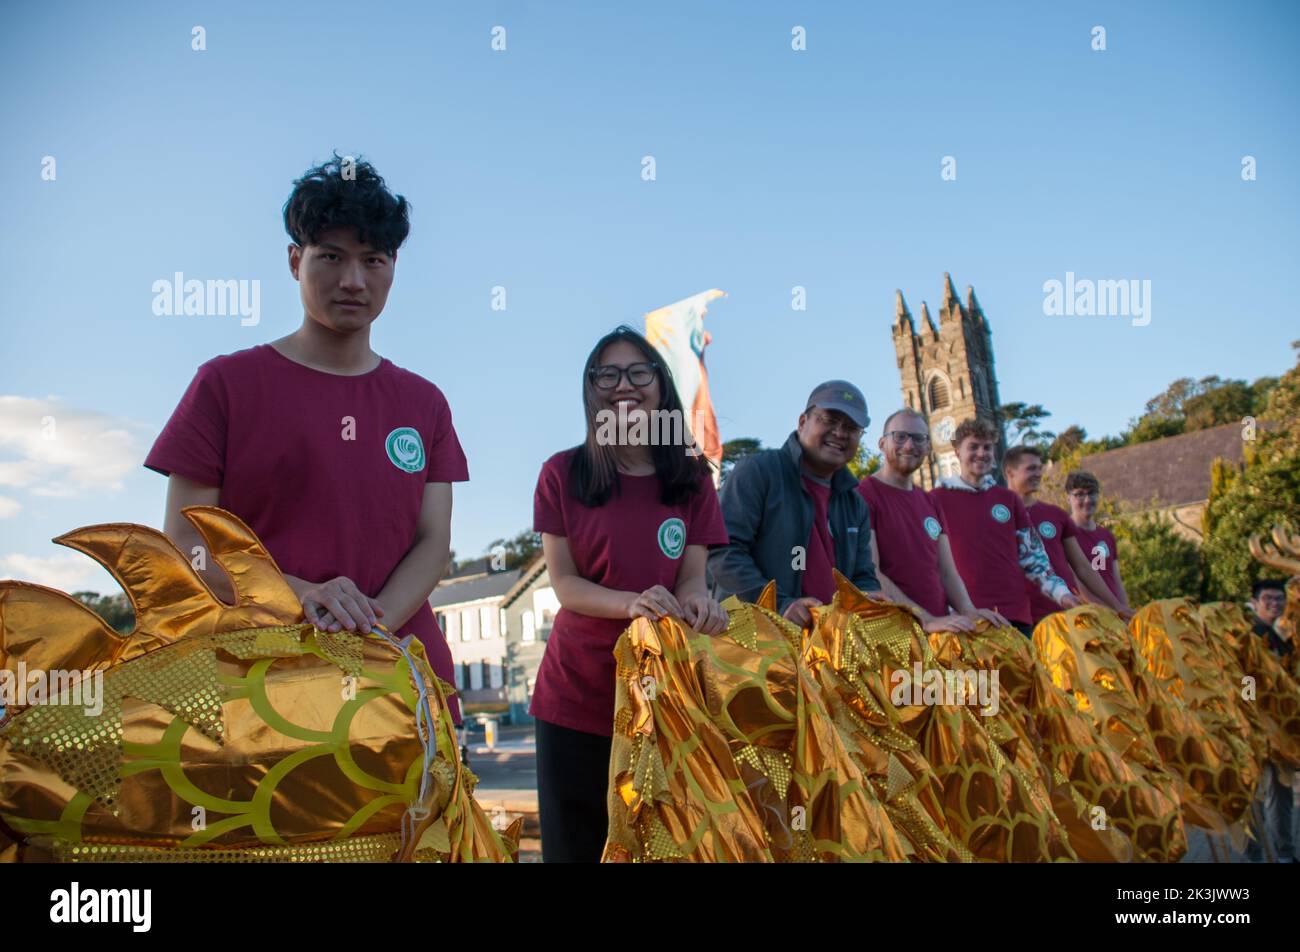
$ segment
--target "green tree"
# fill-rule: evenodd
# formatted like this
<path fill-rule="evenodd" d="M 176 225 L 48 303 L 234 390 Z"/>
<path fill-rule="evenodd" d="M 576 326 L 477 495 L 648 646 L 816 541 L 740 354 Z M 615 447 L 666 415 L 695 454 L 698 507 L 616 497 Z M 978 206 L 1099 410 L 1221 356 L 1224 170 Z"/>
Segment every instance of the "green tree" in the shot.
<path fill-rule="evenodd" d="M 1279 382 L 1279 378 L 1273 377 L 1260 377 L 1251 385 L 1252 403 L 1250 413 L 1254 416 L 1260 416 L 1267 408 L 1268 400 L 1273 390 Z"/>
<path fill-rule="evenodd" d="M 1125 587 L 1134 608 L 1158 599 L 1184 596 L 1199 597 L 1202 589 L 1201 558 L 1196 545 L 1177 533 L 1172 522 L 1153 513 L 1109 523 L 1118 543 L 1118 556 Z"/>
<path fill-rule="evenodd" d="M 1123 434 L 1123 439 L 1126 444 L 1132 444 L 1150 441 L 1178 435 L 1184 432 L 1185 420 L 1181 416 L 1175 417 L 1169 417 L 1146 415 L 1131 423 L 1130 429 Z"/>
<path fill-rule="evenodd" d="M 1224 380 L 1215 374 L 1199 379 L 1180 378 L 1169 385 L 1164 392 L 1148 401 L 1144 415 L 1133 421 L 1123 436 L 1126 443 L 1139 443 L 1229 423 L 1241 422 L 1247 417 L 1261 414 L 1267 406 L 1268 396 L 1277 383 L 1277 378 L 1261 377 L 1251 385 L 1242 380 Z"/>
<path fill-rule="evenodd" d="M 1084 446 L 1087 442 L 1086 429 L 1076 424 L 1069 427 L 1056 436 L 1051 442 L 1047 451 L 1049 460 L 1058 461 Z"/>
<path fill-rule="evenodd" d="M 1009 439 L 1012 445 L 1019 444 L 1029 444 L 1047 446 L 1056 438 L 1054 433 L 1039 428 L 1042 421 L 1051 414 L 1040 405 L 1033 405 L 1018 402 L 1001 405 L 1000 412 L 1003 420 L 1014 433 Z"/>
<path fill-rule="evenodd" d="M 1216 523 L 1216 517 L 1222 512 L 1222 507 L 1214 505 L 1231 489 L 1239 473 L 1238 468 L 1231 462 L 1222 458 L 1215 458 L 1211 465 L 1211 485 L 1206 507 L 1202 515 L 1202 539 L 1208 539 L 1213 535 Z"/>
<path fill-rule="evenodd" d="M 860 443 L 854 459 L 848 463 L 848 468 L 856 478 L 860 480 L 877 471 L 881 466 L 883 459 L 881 452 L 868 449 L 865 443 Z"/>
<path fill-rule="evenodd" d="M 760 452 L 763 448 L 760 441 L 754 438 L 735 438 L 724 443 L 722 448 L 721 471 L 720 482 L 725 482 L 736 463 L 747 456 Z"/>
<path fill-rule="evenodd" d="M 1273 385 L 1261 421 L 1272 425 L 1243 426 L 1244 469 L 1210 498 L 1204 520 L 1208 532 L 1202 548 L 1206 569 L 1206 594 L 1213 598 L 1240 598 L 1255 578 L 1264 577 L 1265 570 L 1254 561 L 1248 550 L 1248 540 L 1253 534 L 1267 533 L 1274 524 L 1288 525 L 1293 531 L 1300 526 L 1300 361 Z"/>
<path fill-rule="evenodd" d="M 485 553 L 489 556 L 489 568 L 494 571 L 510 570 L 523 567 L 530 563 L 541 549 L 541 539 L 540 534 L 531 530 L 523 530 L 511 539 L 499 539 L 492 542 Z M 504 564 L 493 564 L 490 557 L 500 553 L 504 555 Z"/>
<path fill-rule="evenodd" d="M 1251 414 L 1254 403 L 1252 388 L 1242 380 L 1230 380 L 1218 383 L 1186 401 L 1184 408 L 1185 431 L 1192 431 L 1240 421 Z"/>
<path fill-rule="evenodd" d="M 1085 440 L 1078 448 L 1080 457 L 1092 455 L 1121 447 L 1126 445 L 1124 437 L 1107 435 L 1097 439 Z"/>
<path fill-rule="evenodd" d="M 124 593 L 119 593 L 107 596 L 88 591 L 73 592 L 73 597 L 99 616 L 119 633 L 128 633 L 135 627 L 135 617 L 132 605 Z"/>
<path fill-rule="evenodd" d="M 1175 419 L 1184 417 L 1184 404 L 1190 398 L 1201 392 L 1204 386 L 1191 378 L 1185 377 L 1174 381 L 1161 393 L 1147 402 L 1144 417 Z"/>

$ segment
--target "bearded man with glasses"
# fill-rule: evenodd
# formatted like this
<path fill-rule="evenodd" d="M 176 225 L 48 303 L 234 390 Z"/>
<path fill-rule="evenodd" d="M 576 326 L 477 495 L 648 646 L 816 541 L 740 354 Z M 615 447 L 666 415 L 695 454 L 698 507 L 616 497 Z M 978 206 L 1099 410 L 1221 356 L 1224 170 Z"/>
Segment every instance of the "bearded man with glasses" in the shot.
<path fill-rule="evenodd" d="M 886 419 L 878 446 L 882 453 L 881 469 L 863 479 L 857 489 L 868 505 L 871 527 L 870 546 L 884 595 L 897 603 L 909 605 L 920 619 L 926 631 L 973 631 L 981 617 L 1002 628 L 1010 623 L 993 609 L 978 609 L 972 602 L 953 559 L 950 543 L 937 509 L 924 490 L 913 483 L 913 475 L 926 460 L 930 447 L 928 426 L 923 414 L 905 407 Z"/>
<path fill-rule="evenodd" d="M 867 505 L 856 491 L 857 481 L 846 466 L 856 456 L 863 431 L 869 423 L 865 400 L 859 388 L 843 380 L 830 380 L 814 389 L 794 431 L 782 448 L 759 452 L 740 461 L 722 486 L 720 502 L 730 542 L 710 548 L 709 569 L 718 599 L 734 594 L 744 601 L 754 601 L 770 579 L 776 581 L 778 610 L 797 625 L 810 625 L 812 607 L 829 603 L 834 593 L 833 568 L 866 593 L 880 590 L 870 546 L 871 530 Z"/>

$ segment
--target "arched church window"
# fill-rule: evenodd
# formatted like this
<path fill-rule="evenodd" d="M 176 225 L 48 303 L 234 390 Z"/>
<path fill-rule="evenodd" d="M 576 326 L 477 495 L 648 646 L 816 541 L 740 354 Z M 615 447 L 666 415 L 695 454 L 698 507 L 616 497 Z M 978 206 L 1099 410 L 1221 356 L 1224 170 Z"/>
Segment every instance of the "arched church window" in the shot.
<path fill-rule="evenodd" d="M 948 383 L 943 377 L 937 375 L 931 379 L 929 386 L 928 400 L 931 411 L 948 407 L 950 403 L 950 397 Z"/>

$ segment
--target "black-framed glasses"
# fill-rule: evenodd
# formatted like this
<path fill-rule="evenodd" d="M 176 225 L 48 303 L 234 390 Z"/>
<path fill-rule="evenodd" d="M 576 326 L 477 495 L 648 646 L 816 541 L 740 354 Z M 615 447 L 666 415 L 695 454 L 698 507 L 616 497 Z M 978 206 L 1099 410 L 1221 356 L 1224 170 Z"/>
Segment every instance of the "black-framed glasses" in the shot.
<path fill-rule="evenodd" d="M 846 416 L 834 417 L 829 416 L 819 410 L 815 410 L 812 415 L 814 420 L 823 428 L 830 432 L 838 430 L 853 438 L 859 437 L 863 433 L 863 429 L 850 421 Z"/>
<path fill-rule="evenodd" d="M 894 431 L 888 431 L 883 435 L 890 439 L 895 447 L 903 447 L 908 440 L 912 441 L 915 446 L 922 447 L 930 444 L 930 438 L 929 434 L 919 434 L 908 431 L 892 430 Z"/>
<path fill-rule="evenodd" d="M 603 365 L 594 367 L 588 372 L 596 387 L 601 390 L 613 390 L 617 388 L 625 374 L 631 386 L 646 387 L 655 380 L 659 364 L 651 362 L 633 363 L 624 369 L 614 365 Z"/>

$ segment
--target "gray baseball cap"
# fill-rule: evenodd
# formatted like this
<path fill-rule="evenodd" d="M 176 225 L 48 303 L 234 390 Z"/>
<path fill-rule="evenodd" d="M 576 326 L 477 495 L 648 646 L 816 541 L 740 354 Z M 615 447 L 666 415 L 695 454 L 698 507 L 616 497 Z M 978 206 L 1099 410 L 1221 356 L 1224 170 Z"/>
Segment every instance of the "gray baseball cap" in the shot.
<path fill-rule="evenodd" d="M 816 407 L 824 410 L 841 412 L 857 425 L 865 430 L 870 422 L 865 399 L 861 391 L 855 385 L 843 380 L 831 380 L 821 384 L 814 389 L 808 398 L 807 408 Z"/>

